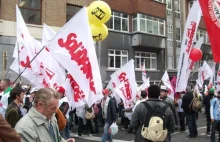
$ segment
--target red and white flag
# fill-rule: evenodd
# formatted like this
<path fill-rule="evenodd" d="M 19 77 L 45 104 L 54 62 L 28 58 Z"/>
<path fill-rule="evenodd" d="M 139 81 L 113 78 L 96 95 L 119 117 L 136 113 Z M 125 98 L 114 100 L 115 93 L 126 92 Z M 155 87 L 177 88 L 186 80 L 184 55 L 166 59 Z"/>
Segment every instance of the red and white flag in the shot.
<path fill-rule="evenodd" d="M 77 107 L 79 107 L 85 104 L 86 102 L 85 98 L 85 94 L 83 92 L 80 88 L 79 86 L 74 79 L 69 73 L 67 76 L 67 78 L 65 82 L 62 86 L 63 86 L 64 89 L 65 87 L 65 93 L 70 103 L 73 108 L 73 109 Z"/>
<path fill-rule="evenodd" d="M 200 8 L 199 3 L 198 1 L 194 1 L 194 3 L 189 13 L 186 23 L 182 41 L 181 45 L 181 49 L 179 61 L 178 67 L 177 78 L 176 88 L 176 92 L 180 92 L 185 91 L 185 90 L 187 86 L 187 71 L 189 58 L 189 54 L 191 50 L 193 44 L 193 40 L 196 34 L 197 29 L 201 18 L 201 12 Z"/>
<path fill-rule="evenodd" d="M 137 91 L 135 83 L 136 82 L 135 75 L 134 64 L 134 60 L 132 59 L 124 65 L 119 69 L 111 75 L 111 79 L 112 79 L 116 86 L 115 92 L 120 96 L 124 103 L 125 108 L 131 108 L 133 105 L 133 101 L 135 98 L 137 94 Z"/>
<path fill-rule="evenodd" d="M 89 23 L 88 19 L 87 10 L 85 6 L 71 19 L 64 26 L 53 38 L 50 42 L 48 46 L 49 50 L 52 52 L 52 56 L 68 71 L 79 86 L 84 93 L 86 98 L 86 101 L 89 106 L 93 105 L 96 101 L 103 99 L 102 90 L 102 82 L 99 68 L 96 53 Z"/>
<path fill-rule="evenodd" d="M 211 45 L 212 53 L 214 61 L 215 63 L 220 62 L 220 49 L 219 51 L 220 43 L 219 41 L 220 37 L 220 0 L 199 0 L 203 15 L 206 26 L 207 31 L 209 36 L 209 38 Z"/>
<path fill-rule="evenodd" d="M 187 71 L 186 75 L 187 73 L 187 81 L 188 81 L 190 74 L 193 69 L 196 62 L 195 62 L 190 59 L 188 61 L 188 66 Z M 199 48 L 200 49 L 203 43 L 204 39 L 203 37 L 200 37 L 196 44 L 194 48 Z"/>
<path fill-rule="evenodd" d="M 167 71 L 165 71 L 164 76 L 163 74 L 161 81 L 162 79 L 163 84 L 169 89 L 169 94 L 168 95 L 173 101 L 174 99 L 174 93 L 173 88 L 168 75 Z"/>
<path fill-rule="evenodd" d="M 201 86 L 202 88 L 204 81 L 205 80 L 213 76 L 213 74 L 212 70 L 209 65 L 208 65 L 206 61 L 204 61 L 203 64 L 202 68 L 201 66 L 198 73 L 198 79 L 196 81 L 200 88 Z"/>
<path fill-rule="evenodd" d="M 220 91 L 220 65 L 217 73 L 216 84 L 216 92 Z"/>

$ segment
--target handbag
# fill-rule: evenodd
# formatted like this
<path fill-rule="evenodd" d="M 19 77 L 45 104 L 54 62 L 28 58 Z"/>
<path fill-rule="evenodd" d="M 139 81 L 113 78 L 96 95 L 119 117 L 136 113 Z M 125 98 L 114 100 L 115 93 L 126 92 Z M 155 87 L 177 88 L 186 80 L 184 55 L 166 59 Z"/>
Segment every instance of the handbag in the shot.
<path fill-rule="evenodd" d="M 85 118 L 88 120 L 94 119 L 95 117 L 94 111 L 90 112 L 86 111 Z"/>

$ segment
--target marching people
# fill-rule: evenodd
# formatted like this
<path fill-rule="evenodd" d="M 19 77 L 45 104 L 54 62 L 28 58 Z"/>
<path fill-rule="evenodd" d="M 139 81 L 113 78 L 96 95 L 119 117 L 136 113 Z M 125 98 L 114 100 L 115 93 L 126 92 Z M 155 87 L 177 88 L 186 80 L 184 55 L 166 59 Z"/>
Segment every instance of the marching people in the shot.
<path fill-rule="evenodd" d="M 181 108 L 182 104 L 182 99 L 185 94 L 183 91 L 179 96 L 178 100 L 177 101 L 178 109 L 177 110 L 179 118 L 180 126 L 180 131 L 185 131 L 185 116 L 182 106 Z"/>
<path fill-rule="evenodd" d="M 197 137 L 198 134 L 196 122 L 196 113 L 192 110 L 192 106 L 191 108 L 190 106 L 194 98 L 194 96 L 192 92 L 191 93 L 191 89 L 192 88 L 188 87 L 186 89 L 186 94 L 183 96 L 182 101 L 182 105 L 181 107 L 183 108 L 185 116 L 186 116 L 186 120 L 188 124 L 189 132 L 190 134 L 186 137 L 189 138 L 193 138 Z"/>
<path fill-rule="evenodd" d="M 218 142 L 220 142 L 220 91 L 218 91 L 217 97 L 212 99 L 210 103 L 211 104 L 210 108 L 211 120 L 212 124 L 211 135 L 211 142 L 215 142 L 215 135 L 216 129 L 217 129 L 219 133 L 219 137 Z"/>
<path fill-rule="evenodd" d="M 15 129 L 20 136 L 21 136 L 21 141 L 24 142 L 30 142 L 34 141 L 43 142 L 65 142 L 65 140 L 60 136 L 58 128 L 57 121 L 54 114 L 55 114 L 59 103 L 59 94 L 55 89 L 49 88 L 43 88 L 36 92 L 34 101 L 34 105 L 24 117 L 19 121 L 15 127 Z M 72 140 L 73 142 L 73 139 L 69 139 Z"/>
<path fill-rule="evenodd" d="M 5 118 L 11 126 L 13 129 L 17 123 L 22 117 L 23 116 L 21 111 L 20 108 L 20 107 L 23 102 L 24 95 L 24 91 L 23 89 L 19 87 L 16 87 L 12 89 L 10 93 L 10 96 L 13 101 L 11 103 L 8 107 L 5 114 Z"/>

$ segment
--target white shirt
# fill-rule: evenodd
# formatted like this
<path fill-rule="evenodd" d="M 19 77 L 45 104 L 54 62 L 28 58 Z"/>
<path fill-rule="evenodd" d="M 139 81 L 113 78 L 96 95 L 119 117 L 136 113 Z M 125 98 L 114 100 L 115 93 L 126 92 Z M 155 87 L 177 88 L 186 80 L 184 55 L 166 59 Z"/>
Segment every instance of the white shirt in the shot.
<path fill-rule="evenodd" d="M 4 119 L 5 117 L 5 113 L 8 106 L 8 100 L 10 92 L 7 93 L 2 95 L 2 97 L 0 101 L 1 106 L 0 104 L 1 107 L 0 108 L 0 113 Z"/>
<path fill-rule="evenodd" d="M 178 102 L 178 107 L 177 111 L 179 112 L 183 112 L 183 108 L 181 107 L 182 103 L 182 99 L 178 99 L 177 104 Z"/>

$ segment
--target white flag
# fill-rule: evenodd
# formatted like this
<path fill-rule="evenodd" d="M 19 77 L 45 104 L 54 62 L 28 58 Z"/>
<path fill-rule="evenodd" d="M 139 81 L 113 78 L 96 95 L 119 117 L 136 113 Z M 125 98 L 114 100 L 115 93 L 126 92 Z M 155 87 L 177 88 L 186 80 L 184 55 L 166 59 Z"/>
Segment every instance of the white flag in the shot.
<path fill-rule="evenodd" d="M 123 93 L 123 95 L 124 97 L 120 99 L 125 99 L 123 100 L 125 108 L 129 108 L 133 106 L 133 101 L 135 98 L 137 94 L 136 86 L 135 82 L 136 82 L 135 76 L 134 65 L 134 60 L 132 59 L 123 66 L 111 75 L 111 78 L 115 84 L 116 85 L 117 91 L 116 93 L 121 97 Z M 121 93 L 118 92 L 120 91 Z"/>
<path fill-rule="evenodd" d="M 43 27 L 42 42 L 42 46 L 48 45 L 46 44 L 56 35 L 55 31 L 51 29 L 48 25 L 44 23 Z"/>
<path fill-rule="evenodd" d="M 145 65 L 145 59 L 144 61 L 144 65 L 142 67 L 142 80 L 144 84 L 147 80 L 147 75 Z"/>
<path fill-rule="evenodd" d="M 216 80 L 216 92 L 220 91 L 220 65 L 219 67 Z"/>
<path fill-rule="evenodd" d="M 189 13 L 189 15 L 186 22 L 185 28 L 181 45 L 181 49 L 179 61 L 178 68 L 177 79 L 176 88 L 176 92 L 180 92 L 185 91 L 185 90 L 187 86 L 187 71 L 189 56 L 190 51 L 193 44 L 193 40 L 196 34 L 200 19 L 201 19 L 201 11 L 199 3 L 199 1 L 194 1 L 194 3 Z"/>
<path fill-rule="evenodd" d="M 215 79 L 214 75 L 215 77 L 215 69 L 216 63 L 214 61 L 213 64 L 212 69 L 213 75 L 210 79 L 209 84 L 209 86 L 214 86 L 216 84 L 213 84 L 213 79 L 214 81 L 215 82 L 214 78 Z"/>
<path fill-rule="evenodd" d="M 53 56 L 71 75 L 84 93 L 86 97 L 86 101 L 89 107 L 97 101 L 103 99 L 102 90 L 102 82 L 95 49 L 89 24 L 86 7 L 84 7 L 71 19 L 64 26 L 54 37 L 51 41 L 48 46 L 49 50 L 51 51 Z"/>
<path fill-rule="evenodd" d="M 200 88 L 201 86 L 202 88 L 202 86 L 204 82 L 204 80 L 205 80 L 213 76 L 213 74 L 212 70 L 209 65 L 208 65 L 206 61 L 204 61 L 203 64 L 202 68 L 201 66 L 198 73 L 198 79 L 196 81 Z"/>
<path fill-rule="evenodd" d="M 106 88 L 107 88 L 111 89 L 112 93 L 116 100 L 117 104 L 121 103 L 121 100 L 119 95 L 115 92 L 116 86 L 116 85 L 113 80 L 114 79 L 111 79 L 108 84 Z"/>
<path fill-rule="evenodd" d="M 195 62 L 190 59 L 188 61 L 187 74 L 186 72 L 187 77 L 187 81 L 188 81 L 190 74 L 193 69 L 196 62 Z M 196 44 L 194 48 L 199 48 L 200 49 L 203 43 L 204 39 L 203 37 L 200 37 Z"/>
<path fill-rule="evenodd" d="M 169 94 L 168 95 L 173 101 L 174 99 L 174 93 L 169 77 L 167 71 L 165 71 L 165 72 L 161 80 L 162 80 L 163 84 L 169 89 Z"/>
<path fill-rule="evenodd" d="M 64 89 L 65 87 L 65 94 L 67 97 L 70 103 L 73 108 L 73 109 L 77 107 L 79 107 L 85 104 L 86 102 L 85 98 L 85 94 L 83 92 L 80 88 L 79 86 L 70 74 L 69 75 L 68 73 L 67 78 L 65 82 L 62 86 L 63 86 Z"/>

